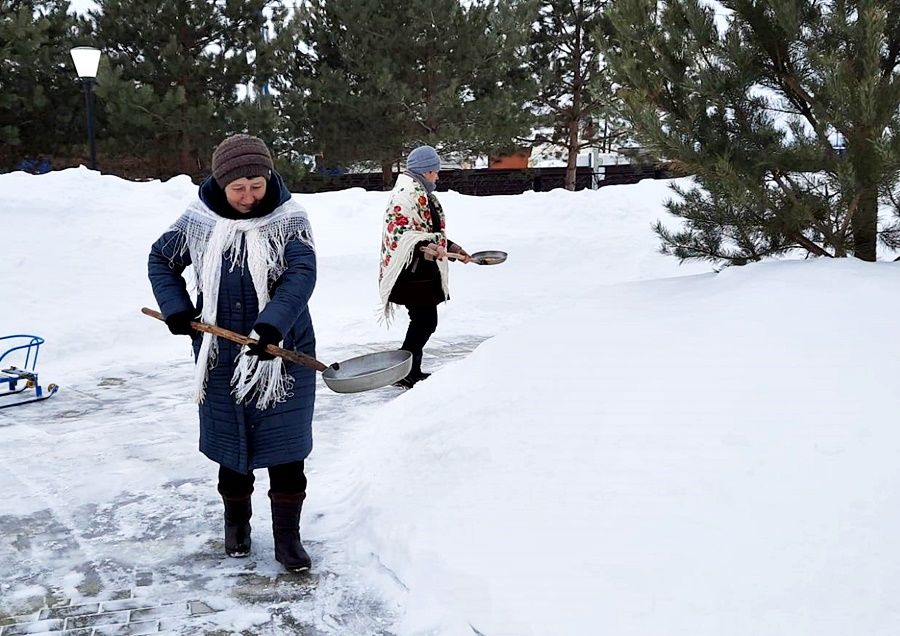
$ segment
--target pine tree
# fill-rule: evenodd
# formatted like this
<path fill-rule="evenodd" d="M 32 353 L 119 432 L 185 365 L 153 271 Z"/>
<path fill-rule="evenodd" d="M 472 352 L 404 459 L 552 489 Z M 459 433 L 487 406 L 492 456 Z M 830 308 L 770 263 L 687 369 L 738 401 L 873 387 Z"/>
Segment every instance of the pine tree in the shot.
<path fill-rule="evenodd" d="M 600 39 L 604 35 L 597 25 L 609 0 L 541 0 L 537 22 L 533 31 L 530 52 L 530 67 L 539 81 L 539 90 L 533 106 L 541 116 L 542 133 L 536 136 L 535 141 L 549 143 L 564 148 L 567 154 L 566 188 L 574 191 L 578 154 L 581 149 L 593 146 L 610 147 L 613 140 L 624 135 L 624 124 L 618 114 L 619 106 L 606 66 L 600 54 Z"/>
<path fill-rule="evenodd" d="M 897 186 L 900 156 L 900 4 L 895 0 L 722 0 L 720 14 L 701 0 L 618 0 L 606 26 L 614 41 L 607 54 L 623 89 L 638 136 L 648 147 L 695 175 L 697 185 L 677 192 L 680 200 L 669 202 L 669 211 L 684 219 L 684 230 L 672 231 L 658 223 L 664 251 L 683 259 L 697 258 L 738 265 L 800 248 L 818 256 L 853 256 L 870 261 L 876 260 L 878 201 L 889 201 Z M 898 242 L 900 230 L 896 225 L 881 232 L 882 241 Z"/>
<path fill-rule="evenodd" d="M 330 165 L 370 162 L 382 166 L 386 187 L 391 183 L 392 166 L 413 146 L 426 142 L 446 152 L 476 153 L 509 149 L 529 130 L 531 117 L 524 106 L 530 87 L 529 76 L 521 61 L 530 17 L 527 3 L 493 0 L 478 0 L 462 4 L 456 0 L 311 0 L 297 14 L 284 33 L 293 48 L 291 61 L 278 65 L 285 70 L 277 86 L 283 100 L 284 118 L 295 123 L 293 138 L 298 148 L 319 156 Z"/>
<path fill-rule="evenodd" d="M 55 155 L 71 155 L 70 147 L 84 140 L 84 102 L 69 53 L 77 27 L 75 18 L 67 13 L 69 3 L 65 0 L 1 0 L 0 5 L 0 169 L 13 168 L 24 159 L 51 158 Z"/>
<path fill-rule="evenodd" d="M 163 3 L 152 0 L 98 0 L 99 8 L 89 13 L 96 25 L 97 36 L 109 61 L 98 79 L 97 93 L 107 118 L 101 138 L 108 153 L 144 162 L 144 171 L 161 177 L 181 173 L 200 175 L 206 171 L 213 147 L 226 135 L 236 132 L 259 133 L 251 127 L 266 124 L 265 108 L 249 109 L 240 103 L 246 92 L 241 86 L 262 86 L 266 80 L 259 77 L 272 68 L 258 57 L 268 47 L 262 35 L 266 20 L 263 10 L 272 3 L 267 0 L 229 0 L 223 3 L 197 0 Z"/>

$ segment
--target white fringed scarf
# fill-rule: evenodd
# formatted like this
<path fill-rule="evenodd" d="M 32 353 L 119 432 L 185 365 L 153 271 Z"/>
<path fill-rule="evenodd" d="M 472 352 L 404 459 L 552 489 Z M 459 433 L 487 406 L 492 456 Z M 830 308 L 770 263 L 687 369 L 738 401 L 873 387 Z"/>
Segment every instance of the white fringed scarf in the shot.
<path fill-rule="evenodd" d="M 437 233 L 433 231 L 430 209 L 428 203 L 428 194 L 423 186 L 411 176 L 401 173 L 397 179 L 386 210 L 382 242 L 379 281 L 379 290 L 381 302 L 379 320 L 389 325 L 394 313 L 394 304 L 388 301 L 390 294 L 400 274 L 412 261 L 416 244 L 427 240 L 447 247 L 447 240 L 444 231 Z M 447 259 L 437 261 L 445 296 L 449 296 L 449 275 Z M 435 206 L 441 214 L 439 203 L 435 202 Z"/>
<path fill-rule="evenodd" d="M 233 220 L 219 216 L 200 200 L 191 204 L 170 230 L 177 232 L 179 243 L 174 251 L 179 254 L 189 252 L 193 265 L 197 291 L 203 294 L 203 307 L 200 319 L 205 323 L 215 325 L 223 258 L 230 262 L 232 271 L 235 267 L 249 268 L 260 312 L 269 301 L 269 286 L 281 276 L 287 267 L 284 258 L 285 245 L 295 238 L 314 249 L 311 228 L 305 209 L 290 199 L 264 217 Z M 235 370 L 231 382 L 234 396 L 239 403 L 255 395 L 257 408 L 264 409 L 289 398 L 294 379 L 286 373 L 283 358 L 261 361 L 255 356 L 247 356 L 244 345 L 235 360 Z M 217 336 L 203 332 L 202 342 L 195 366 L 194 381 L 194 398 L 197 403 L 203 403 L 209 369 L 215 367 L 218 354 Z"/>

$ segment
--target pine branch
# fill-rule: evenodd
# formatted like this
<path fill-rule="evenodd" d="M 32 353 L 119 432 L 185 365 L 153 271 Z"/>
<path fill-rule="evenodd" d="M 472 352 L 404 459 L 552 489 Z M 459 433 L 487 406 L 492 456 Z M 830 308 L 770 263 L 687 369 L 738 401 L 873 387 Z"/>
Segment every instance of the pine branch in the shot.
<path fill-rule="evenodd" d="M 795 231 L 787 233 L 787 237 L 793 240 L 808 251 L 819 256 L 828 257 L 833 257 L 831 254 L 821 247 L 808 239 L 800 233 Z"/>
<path fill-rule="evenodd" d="M 895 2 L 888 16 L 886 32 L 890 34 L 890 38 L 887 45 L 887 53 L 882 61 L 882 80 L 888 80 L 892 75 L 897 66 L 900 55 L 900 7 Z"/>
<path fill-rule="evenodd" d="M 822 256 L 833 257 L 830 253 L 795 230 L 789 230 L 785 235 L 812 253 Z M 791 198 L 795 203 L 799 204 L 795 193 L 800 190 L 788 175 L 783 175 L 773 172 L 773 178 L 785 194 Z"/>
<path fill-rule="evenodd" d="M 820 124 L 813 110 L 812 105 L 816 99 L 805 90 L 791 61 L 790 42 L 786 39 L 774 41 L 768 38 L 769 34 L 778 31 L 777 27 L 769 22 L 764 15 L 764 5 L 748 1 L 740 3 L 736 10 L 749 26 L 763 52 L 767 55 L 774 81 L 788 99 L 809 123 L 830 156 L 835 156 L 835 152 L 828 141 L 826 132 Z"/>
<path fill-rule="evenodd" d="M 887 194 L 889 199 L 894 206 L 896 211 L 900 212 L 900 202 L 895 196 L 894 192 L 890 189 Z"/>
<path fill-rule="evenodd" d="M 781 86 L 789 100 L 794 104 L 810 124 L 820 142 L 821 142 L 826 153 L 833 159 L 837 157 L 836 152 L 829 142 L 827 133 L 818 122 L 818 119 L 813 112 L 811 105 L 814 101 L 813 97 L 803 88 L 798 77 L 794 74 L 790 72 L 786 72 L 781 78 Z"/>
<path fill-rule="evenodd" d="M 861 198 L 861 193 L 857 192 L 852 199 L 840 228 L 841 236 L 846 236 L 851 226 L 851 223 L 858 209 Z"/>

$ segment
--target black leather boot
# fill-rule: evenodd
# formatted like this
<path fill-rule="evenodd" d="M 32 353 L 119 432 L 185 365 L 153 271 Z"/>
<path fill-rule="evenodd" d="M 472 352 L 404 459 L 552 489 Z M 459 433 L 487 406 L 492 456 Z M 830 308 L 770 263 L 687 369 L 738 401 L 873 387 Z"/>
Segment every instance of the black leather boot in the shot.
<path fill-rule="evenodd" d="M 299 530 L 299 521 L 305 493 L 275 493 L 270 490 L 269 495 L 271 503 L 275 557 L 287 570 L 295 572 L 307 570 L 311 567 L 311 559 L 302 545 Z"/>

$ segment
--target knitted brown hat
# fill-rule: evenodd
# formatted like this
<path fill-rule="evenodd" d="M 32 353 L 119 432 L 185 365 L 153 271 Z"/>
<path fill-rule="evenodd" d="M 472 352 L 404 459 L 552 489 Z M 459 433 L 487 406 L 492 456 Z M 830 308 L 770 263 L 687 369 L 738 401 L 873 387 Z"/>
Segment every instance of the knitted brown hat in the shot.
<path fill-rule="evenodd" d="M 230 182 L 243 177 L 250 178 L 262 176 L 268 179 L 271 175 L 274 166 L 269 150 L 262 140 L 254 136 L 243 134 L 238 134 L 227 138 L 220 143 L 213 152 L 212 161 L 212 175 L 219 186 L 224 189 Z"/>

